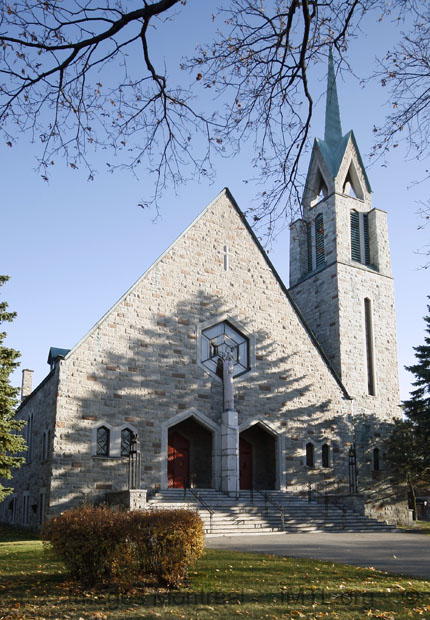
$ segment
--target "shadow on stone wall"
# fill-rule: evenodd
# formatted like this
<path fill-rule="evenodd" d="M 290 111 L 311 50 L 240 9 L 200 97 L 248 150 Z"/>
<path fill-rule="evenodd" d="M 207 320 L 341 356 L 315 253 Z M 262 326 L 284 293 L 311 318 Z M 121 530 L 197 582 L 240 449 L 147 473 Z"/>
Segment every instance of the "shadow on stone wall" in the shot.
<path fill-rule="evenodd" d="M 108 351 L 106 343 L 106 322 L 89 336 L 90 350 L 87 357 L 95 360 L 91 370 L 79 379 L 71 377 L 73 356 L 65 363 L 68 395 L 72 413 L 64 427 L 55 429 L 59 443 L 55 457 L 52 496 L 56 512 L 89 495 L 103 499 L 107 490 L 126 489 L 128 459 L 95 457 L 91 455 L 91 429 L 103 422 L 117 428 L 127 424 L 136 428 L 140 436 L 142 455 L 142 486 L 150 490 L 159 484 L 161 449 L 160 424 L 178 414 L 194 408 L 217 423 L 221 424 L 222 402 L 222 385 L 198 365 L 196 326 L 199 322 L 215 320 L 221 315 L 228 314 L 256 337 L 255 372 L 244 380 L 235 382 L 235 402 L 240 424 L 252 419 L 267 420 L 286 435 L 286 460 L 284 464 L 288 486 L 305 488 L 308 482 L 324 492 L 346 492 L 348 488 L 347 451 L 353 440 L 349 404 L 339 397 L 339 407 L 335 410 L 331 398 L 319 398 L 319 390 L 313 382 L 312 369 L 306 374 L 297 372 L 299 352 L 287 350 L 287 345 L 274 341 L 270 334 L 262 330 L 255 332 L 250 323 L 240 317 L 218 297 L 202 293 L 173 305 L 170 314 L 153 314 L 151 327 L 139 326 L 139 306 L 134 309 L 134 319 L 123 317 L 128 308 L 120 308 L 106 320 L 114 325 Z M 304 445 L 311 440 L 318 450 L 325 441 L 330 444 L 330 467 L 307 468 L 304 459 Z M 372 426 L 379 423 L 375 418 L 368 422 Z M 141 315 L 148 314 L 142 303 Z"/>

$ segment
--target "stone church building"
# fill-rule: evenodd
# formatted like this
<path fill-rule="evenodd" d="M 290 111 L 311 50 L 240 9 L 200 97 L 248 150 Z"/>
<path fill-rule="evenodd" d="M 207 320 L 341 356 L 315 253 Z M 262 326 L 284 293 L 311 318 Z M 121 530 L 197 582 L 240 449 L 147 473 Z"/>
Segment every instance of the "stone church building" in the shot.
<path fill-rule="evenodd" d="M 130 448 L 138 446 L 140 459 L 133 487 L 148 491 L 184 487 L 217 489 L 237 498 L 241 490 L 259 489 L 306 493 L 309 484 L 323 493 L 364 496 L 367 513 L 394 520 L 402 513 L 402 504 L 394 500 L 384 460 L 384 437 L 393 418 L 400 415 L 394 301 L 386 212 L 371 207 L 371 189 L 353 132 L 342 133 L 332 60 L 329 69 L 324 140 L 315 139 L 303 199 L 303 217 L 291 225 L 289 289 L 282 281 L 228 189 L 223 191 L 123 296 L 71 350 L 51 348 L 49 356 L 50 373 L 33 391 L 30 371 L 23 371 L 23 399 L 17 416 L 28 423 L 24 430 L 28 446 L 25 464 L 14 473 L 14 492 L 0 507 L 0 518 L 36 528 L 48 517 L 87 500 L 103 502 L 110 493 L 129 489 Z"/>

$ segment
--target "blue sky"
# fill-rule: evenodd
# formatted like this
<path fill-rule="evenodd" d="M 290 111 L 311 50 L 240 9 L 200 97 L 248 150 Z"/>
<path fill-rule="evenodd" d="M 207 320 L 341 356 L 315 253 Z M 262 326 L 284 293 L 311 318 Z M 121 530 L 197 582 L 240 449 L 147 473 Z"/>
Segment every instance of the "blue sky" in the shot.
<path fill-rule="evenodd" d="M 48 184 L 35 172 L 35 147 L 24 135 L 13 148 L 0 144 L 2 191 L 2 217 L 1 272 L 11 276 L 11 280 L 2 289 L 3 296 L 19 317 L 7 327 L 7 344 L 21 351 L 21 368 L 35 369 L 34 386 L 50 371 L 46 362 L 50 346 L 71 348 L 116 301 L 225 186 L 229 187 L 242 210 L 248 209 L 260 187 L 242 181 L 250 175 L 250 145 L 244 145 L 240 157 L 232 160 L 216 160 L 216 177 L 214 182 L 189 182 L 177 195 L 167 191 L 161 203 L 161 217 L 154 222 L 155 212 L 138 208 L 138 203 L 151 193 L 151 181 L 142 169 L 139 179 L 126 172 L 105 173 L 106 152 L 101 151 L 95 154 L 97 174 L 93 182 L 86 182 L 87 173 L 83 170 L 72 170 L 57 159 Z M 427 301 L 430 292 L 428 272 L 419 268 L 424 259 L 415 253 L 425 245 L 430 231 L 419 231 L 418 202 L 428 197 L 428 183 L 415 184 L 422 176 L 426 165 L 409 158 L 402 146 L 390 154 L 386 165 L 380 162 L 366 168 L 373 190 L 373 206 L 388 211 L 393 270 L 395 281 L 398 343 L 402 398 L 407 398 L 411 376 L 402 367 L 414 361 L 412 346 L 422 344 Z M 365 164 L 372 145 L 372 127 L 383 119 L 386 92 L 376 83 L 362 87 L 359 80 L 350 74 L 337 77 L 343 132 L 353 129 Z M 203 41 L 213 29 L 207 4 L 191 0 L 178 18 L 173 21 L 167 34 L 162 28 L 156 38 L 156 59 L 161 62 L 165 55 L 176 49 L 192 50 L 199 37 Z M 351 46 L 351 62 L 359 78 L 369 75 L 376 56 L 391 46 L 398 32 L 388 18 L 379 24 L 374 14 L 363 25 L 363 32 Z M 288 230 L 283 230 L 270 252 L 271 259 L 282 278 L 288 284 Z M 314 92 L 320 99 L 312 125 L 312 137 L 323 137 L 324 97 L 326 66 L 314 78 Z M 14 374 L 13 383 L 19 386 L 21 370 Z"/>

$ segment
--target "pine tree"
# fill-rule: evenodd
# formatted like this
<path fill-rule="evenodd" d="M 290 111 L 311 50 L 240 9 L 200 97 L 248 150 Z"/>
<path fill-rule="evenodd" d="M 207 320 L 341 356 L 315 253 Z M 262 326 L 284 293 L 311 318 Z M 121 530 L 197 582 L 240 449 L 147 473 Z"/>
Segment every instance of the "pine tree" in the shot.
<path fill-rule="evenodd" d="M 429 449 L 430 441 L 430 315 L 424 318 L 427 326 L 424 340 L 425 344 L 414 348 L 417 363 L 405 368 L 417 377 L 412 385 L 416 387 L 411 393 L 411 398 L 403 402 L 405 419 L 396 422 L 392 433 L 388 441 L 386 460 L 391 466 L 394 477 L 399 481 L 407 482 L 415 513 L 416 515 L 416 487 L 422 485 L 427 487 L 430 483 L 430 453 Z M 430 306 L 428 308 L 430 314 Z"/>
<path fill-rule="evenodd" d="M 25 442 L 20 433 L 24 423 L 15 419 L 16 408 L 18 400 L 19 389 L 10 385 L 10 375 L 19 365 L 17 359 L 20 355 L 18 351 L 2 346 L 7 333 L 0 331 L 0 478 L 10 479 L 12 475 L 11 470 L 21 465 L 24 459 L 15 455 L 24 451 L 26 447 Z M 11 322 L 16 317 L 16 312 L 7 312 L 8 304 L 3 301 L 0 305 L 0 324 L 6 321 Z M 0 502 L 14 490 L 3 486 L 0 481 Z M 0 287 L 9 280 L 9 276 L 0 276 Z"/>
<path fill-rule="evenodd" d="M 424 344 L 414 348 L 417 363 L 405 368 L 414 374 L 416 378 L 413 384 L 416 389 L 411 392 L 411 398 L 403 403 L 404 411 L 406 415 L 418 429 L 424 442 L 428 447 L 430 440 L 430 315 L 423 318 L 426 324 L 426 334 L 424 338 Z M 430 453 L 427 448 L 424 455 L 426 461 L 426 465 L 430 468 Z M 430 314 L 430 304 L 428 310 Z"/>

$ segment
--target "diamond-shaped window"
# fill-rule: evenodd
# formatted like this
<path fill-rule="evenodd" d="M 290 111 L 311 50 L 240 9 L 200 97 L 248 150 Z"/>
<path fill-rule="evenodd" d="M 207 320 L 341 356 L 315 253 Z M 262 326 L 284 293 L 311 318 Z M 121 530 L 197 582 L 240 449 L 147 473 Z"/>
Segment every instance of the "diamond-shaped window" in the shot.
<path fill-rule="evenodd" d="M 218 375 L 222 378 L 223 359 L 231 352 L 234 357 L 234 366 L 233 377 L 237 377 L 245 373 L 250 369 L 249 353 L 249 339 L 242 333 L 227 321 L 223 321 L 206 329 L 201 332 L 201 363 L 211 372 Z"/>

